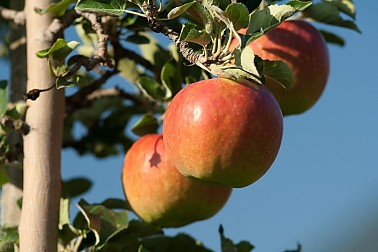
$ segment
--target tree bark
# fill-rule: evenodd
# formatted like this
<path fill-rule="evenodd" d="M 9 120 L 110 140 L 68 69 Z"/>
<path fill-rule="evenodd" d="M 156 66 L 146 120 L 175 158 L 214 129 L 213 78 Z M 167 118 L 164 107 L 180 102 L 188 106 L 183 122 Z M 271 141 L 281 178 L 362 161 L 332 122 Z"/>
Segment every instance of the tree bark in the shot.
<path fill-rule="evenodd" d="M 26 115 L 26 121 L 31 129 L 29 134 L 24 137 L 24 194 L 19 231 L 21 252 L 53 252 L 57 250 L 57 246 L 59 211 L 59 202 L 61 191 L 61 180 L 60 169 L 64 114 L 64 91 L 54 89 L 47 92 L 43 92 L 37 100 L 29 103 L 30 106 Z M 50 75 L 46 59 L 40 59 L 35 56 L 37 51 L 50 47 L 53 42 L 45 39 L 43 35 L 52 21 L 52 16 L 47 14 L 43 15 L 37 14 L 33 9 L 38 8 L 46 9 L 52 1 L 48 0 L 26 0 L 25 10 L 26 16 L 27 51 L 28 66 L 27 71 L 28 78 L 27 89 L 44 89 L 49 87 L 56 81 Z"/>
<path fill-rule="evenodd" d="M 26 89 L 26 53 L 25 30 L 25 26 L 19 26 L 11 23 L 10 38 L 10 51 L 9 55 L 10 59 L 10 102 L 16 102 L 23 99 L 23 95 Z M 14 167 L 8 167 L 7 173 L 11 180 L 11 182 L 4 185 L 3 184 L 1 198 L 1 221 L 3 226 L 18 226 L 21 212 L 17 202 L 22 196 L 22 170 Z M 15 133 L 10 136 L 8 140 L 10 141 L 13 146 L 21 146 L 22 142 L 22 139 L 20 135 Z M 16 10 L 22 10 L 24 7 L 24 0 L 10 1 L 10 8 Z M 23 160 L 17 160 L 18 162 Z"/>

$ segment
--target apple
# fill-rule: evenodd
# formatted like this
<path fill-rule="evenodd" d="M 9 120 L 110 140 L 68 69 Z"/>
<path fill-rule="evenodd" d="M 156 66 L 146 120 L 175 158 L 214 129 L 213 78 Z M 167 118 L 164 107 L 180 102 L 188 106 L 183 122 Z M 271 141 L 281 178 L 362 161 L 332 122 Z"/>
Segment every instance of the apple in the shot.
<path fill-rule="evenodd" d="M 319 31 L 308 22 L 301 20 L 291 20 L 282 22 L 282 23 L 250 44 L 255 54 L 259 56 L 263 59 L 272 60 L 281 60 L 287 64 L 292 70 L 294 79 L 291 88 L 287 90 L 277 82 L 267 77 L 265 85 L 273 94 L 279 103 L 284 115 L 300 114 L 310 109 L 320 98 L 325 88 L 329 74 L 329 52 L 325 40 Z M 241 33 L 245 33 L 246 30 L 242 30 Z M 235 40 L 233 47 L 237 44 Z"/>
<path fill-rule="evenodd" d="M 165 148 L 162 135 L 160 134 L 150 134 L 144 136 L 134 143 L 125 156 L 122 174 L 122 181 L 126 197 L 131 207 L 140 218 L 149 223 L 162 227 L 179 227 L 197 221 L 207 219 L 213 216 L 224 206 L 228 199 L 232 189 L 224 186 L 212 185 L 205 184 L 192 180 L 181 175 L 175 168 L 169 160 L 165 152 Z"/>
<path fill-rule="evenodd" d="M 180 90 L 172 100 L 167 109 L 164 120 L 163 129 L 163 134 L 167 152 L 172 162 L 181 174 L 204 181 L 235 187 L 245 187 L 258 180 L 270 168 L 278 153 L 282 139 L 283 129 L 283 117 L 279 106 L 273 95 L 263 86 L 246 81 L 242 85 L 232 80 L 220 78 L 213 79 L 204 80 L 191 84 Z"/>

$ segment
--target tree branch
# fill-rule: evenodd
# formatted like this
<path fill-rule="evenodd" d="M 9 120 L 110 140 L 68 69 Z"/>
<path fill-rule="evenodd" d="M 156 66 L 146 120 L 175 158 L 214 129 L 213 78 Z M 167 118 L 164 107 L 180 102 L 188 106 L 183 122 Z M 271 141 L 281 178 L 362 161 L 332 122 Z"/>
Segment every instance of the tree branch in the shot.
<path fill-rule="evenodd" d="M 44 33 L 44 37 L 46 41 L 51 41 L 49 42 L 56 41 L 57 37 L 61 37 L 61 35 L 66 28 L 73 24 L 76 18 L 80 17 L 80 15 L 73 9 L 71 9 L 62 16 L 64 17 L 59 18 L 55 18 L 51 23 L 48 28 Z"/>
<path fill-rule="evenodd" d="M 179 33 L 175 31 L 159 20 L 156 17 L 158 13 L 158 8 L 153 4 L 148 4 L 145 2 L 142 7 L 147 19 L 148 23 L 151 28 L 151 30 L 157 33 L 161 33 L 166 36 L 174 42 L 185 59 L 189 61 L 190 63 L 198 65 L 202 67 L 204 65 L 210 65 L 213 61 L 212 57 L 208 57 L 195 51 L 191 48 L 187 42 L 179 40 Z"/>
<path fill-rule="evenodd" d="M 89 85 L 80 89 L 74 94 L 70 96 L 66 97 L 66 102 L 67 106 L 66 109 L 66 113 L 69 114 L 73 112 L 76 108 L 81 107 L 82 102 L 86 99 L 86 97 L 102 86 L 106 81 L 118 72 L 117 70 L 112 70 L 114 71 L 108 71 L 104 74 L 98 79 L 94 81 Z"/>
<path fill-rule="evenodd" d="M 98 37 L 97 54 L 92 58 L 91 58 L 96 64 L 100 64 L 100 63 L 104 65 L 112 68 L 113 66 L 112 62 L 111 61 L 108 56 L 107 49 L 107 42 L 109 38 L 109 35 L 105 33 L 101 20 L 101 17 L 93 13 L 83 12 L 76 11 L 79 14 L 89 21 L 92 25 L 93 30 L 95 31 Z"/>
<path fill-rule="evenodd" d="M 10 9 L 5 8 L 1 6 L 0 7 L 0 18 L 4 19 L 4 20 L 13 22 L 18 25 L 25 25 L 25 15 L 24 11 L 18 11 Z"/>

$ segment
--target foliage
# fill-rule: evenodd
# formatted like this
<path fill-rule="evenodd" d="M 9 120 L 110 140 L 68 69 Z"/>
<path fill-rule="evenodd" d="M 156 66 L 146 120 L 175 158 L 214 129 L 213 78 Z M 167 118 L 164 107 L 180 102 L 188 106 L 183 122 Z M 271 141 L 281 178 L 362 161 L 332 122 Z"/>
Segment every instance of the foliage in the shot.
<path fill-rule="evenodd" d="M 261 61 L 246 45 L 266 33 L 288 18 L 304 18 L 321 23 L 360 31 L 355 22 L 355 9 L 352 0 L 323 0 L 313 4 L 309 1 L 292 0 L 283 4 L 279 1 L 250 0 L 233 3 L 229 0 L 171 1 L 159 9 L 153 1 L 133 0 L 129 1 L 117 0 L 61 0 L 42 10 L 36 10 L 41 14 L 50 13 L 62 20 L 74 15 L 73 22 L 63 29 L 75 26 L 80 41 L 67 41 L 61 38 L 57 39 L 53 46 L 37 53 L 38 57 L 45 58 L 50 67 L 50 72 L 56 79 L 56 88 L 72 87 L 66 98 L 66 116 L 64 130 L 63 147 L 75 149 L 80 155 L 89 154 L 101 158 L 125 153 L 137 136 L 158 131 L 167 105 L 177 92 L 186 84 L 216 76 L 237 79 L 246 78 L 260 84 L 264 82 L 264 74 L 271 76 L 286 87 L 290 87 L 292 75 L 287 65 L 280 61 Z M 112 199 L 96 204 L 90 204 L 82 199 L 77 206 L 80 211 L 71 223 L 69 212 L 70 199 L 86 192 L 93 185 L 85 177 L 63 182 L 59 230 L 59 245 L 69 251 L 89 250 L 98 251 L 210 251 L 199 242 L 186 234 L 179 234 L 174 237 L 165 236 L 163 230 L 140 221 L 129 219 L 129 208 L 124 200 Z M 6 140 L 13 131 L 26 135 L 29 129 L 23 120 L 27 107 L 23 100 L 13 104 L 7 102 L 7 81 L 0 81 L 0 185 L 9 181 L 4 167 L 19 167 L 22 154 Z M 18 244 L 17 229 L 3 227 L 0 231 L 0 251 L 15 251 Z M 254 248 L 249 242 L 243 241 L 236 244 L 224 236 L 223 227 L 219 228 L 222 251 L 250 251 Z M 329 43 L 344 45 L 344 38 L 325 30 L 321 32 Z M 0 19 L 0 38 L 6 38 L 9 31 L 9 24 Z M 229 50 L 232 38 L 237 38 L 239 43 L 234 51 Z M 83 128 L 84 133 L 78 136 L 74 133 L 77 127 Z M 247 28 L 246 35 L 241 35 L 237 31 L 242 28 Z M 7 42 L 1 40 L 0 48 L 6 48 Z M 107 85 L 110 78 L 119 85 Z M 165 38 L 157 35 L 150 30 L 163 34 Z M 6 0 L 1 6 L 9 7 Z M 167 46 L 169 39 L 173 40 L 171 45 Z M 296 251 L 302 250 L 299 244 Z M 131 125 L 135 118 L 137 122 Z"/>

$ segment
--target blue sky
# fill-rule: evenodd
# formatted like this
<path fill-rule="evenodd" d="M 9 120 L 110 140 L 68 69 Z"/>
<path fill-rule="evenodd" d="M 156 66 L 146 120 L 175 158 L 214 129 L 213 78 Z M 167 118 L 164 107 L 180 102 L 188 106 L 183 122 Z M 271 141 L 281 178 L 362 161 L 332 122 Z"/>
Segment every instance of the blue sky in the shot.
<path fill-rule="evenodd" d="M 317 104 L 305 114 L 285 118 L 284 138 L 280 152 L 272 168 L 256 183 L 248 187 L 235 190 L 226 206 L 212 219 L 192 224 L 182 228 L 166 230 L 167 234 L 173 235 L 179 232 L 185 232 L 197 238 L 210 248 L 219 251 L 219 237 L 217 231 L 220 223 L 224 226 L 226 236 L 236 241 L 249 239 L 256 247 L 255 252 L 280 251 L 296 247 L 297 242 L 301 243 L 305 252 L 332 251 L 354 252 L 359 251 L 370 252 L 377 251 L 378 243 L 378 81 L 377 65 L 375 60 L 378 56 L 378 33 L 374 24 L 373 11 L 378 8 L 378 2 L 372 0 L 356 1 L 357 23 L 363 35 L 340 28 L 331 28 L 347 40 L 345 48 L 330 45 L 331 71 L 326 90 Z M 70 150 L 64 150 L 62 171 L 64 179 L 87 175 L 94 183 L 93 189 L 83 197 L 90 202 L 99 202 L 109 197 L 124 197 L 120 180 L 123 156 L 114 157 L 103 160 L 97 160 L 90 156 L 80 157 Z M 0 79 L 8 78 L 8 66 L 0 62 Z"/>

